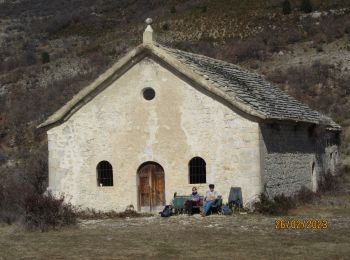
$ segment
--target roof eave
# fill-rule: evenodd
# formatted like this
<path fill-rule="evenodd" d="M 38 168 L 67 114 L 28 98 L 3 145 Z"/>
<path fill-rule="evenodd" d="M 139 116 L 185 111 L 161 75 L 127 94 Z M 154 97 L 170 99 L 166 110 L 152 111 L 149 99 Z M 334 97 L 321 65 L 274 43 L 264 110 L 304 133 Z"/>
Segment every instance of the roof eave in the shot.
<path fill-rule="evenodd" d="M 36 127 L 39 128 L 48 127 L 56 123 L 66 117 L 66 115 L 70 113 L 77 105 L 79 103 L 85 99 L 93 91 L 100 85 L 106 82 L 113 75 L 119 71 L 134 59 L 142 53 L 147 49 L 147 45 L 141 44 L 129 52 L 124 56 L 110 68 L 102 74 L 94 81 L 75 95 L 74 94 L 73 98 L 69 101 L 52 115 L 45 121 Z"/>
<path fill-rule="evenodd" d="M 96 90 L 100 85 L 105 84 L 110 81 L 111 77 L 116 78 L 112 75 L 118 74 L 122 75 L 121 71 L 125 72 L 125 67 L 130 67 L 138 61 L 137 57 L 144 53 L 149 53 L 154 55 L 159 59 L 160 59 L 188 78 L 195 82 L 212 93 L 226 100 L 243 112 L 255 117 L 262 119 L 268 118 L 262 113 L 253 109 L 253 108 L 237 98 L 228 95 L 216 87 L 214 82 L 210 82 L 210 80 L 199 74 L 167 53 L 160 48 L 157 47 L 156 44 L 142 44 L 133 49 L 112 66 L 112 67 L 102 74 L 94 81 L 91 84 L 84 88 L 69 101 L 52 115 L 44 122 L 37 126 L 37 128 L 47 128 L 57 124 L 63 122 L 68 118 L 83 105 L 87 103 L 90 99 L 89 98 L 90 94 Z"/>

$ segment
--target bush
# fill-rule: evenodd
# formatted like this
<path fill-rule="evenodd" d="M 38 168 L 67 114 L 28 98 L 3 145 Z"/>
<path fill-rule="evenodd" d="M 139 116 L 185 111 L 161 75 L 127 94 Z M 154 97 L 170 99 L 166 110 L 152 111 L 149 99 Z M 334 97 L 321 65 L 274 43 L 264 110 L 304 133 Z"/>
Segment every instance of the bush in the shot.
<path fill-rule="evenodd" d="M 232 39 L 224 49 L 225 56 L 230 57 L 229 61 L 235 63 L 240 62 L 251 59 L 263 60 L 267 57 L 266 49 L 265 45 L 259 37 L 251 37 L 243 41 L 240 39 Z"/>
<path fill-rule="evenodd" d="M 318 185 L 318 191 L 321 193 L 323 193 L 331 191 L 331 192 L 337 190 L 337 189 L 339 186 L 339 182 L 340 176 L 334 175 L 333 175 L 329 172 L 325 174 L 324 174 L 321 179 Z"/>
<path fill-rule="evenodd" d="M 295 207 L 296 203 L 294 202 L 293 198 L 289 197 L 287 197 L 283 194 L 276 196 L 275 196 L 272 201 L 266 194 L 262 193 L 259 197 L 260 201 L 256 202 L 254 205 L 255 211 L 263 214 L 276 215 L 283 215 L 287 214 L 290 209 Z"/>
<path fill-rule="evenodd" d="M 300 9 L 305 13 L 309 13 L 312 12 L 313 8 L 312 4 L 310 0 L 302 0 Z"/>
<path fill-rule="evenodd" d="M 311 191 L 311 190 L 304 187 L 303 186 L 296 196 L 297 202 L 299 204 L 304 204 L 312 202 L 315 196 L 315 193 Z"/>
<path fill-rule="evenodd" d="M 276 196 L 271 200 L 266 194 L 262 193 L 259 197 L 260 200 L 254 204 L 255 211 L 263 214 L 274 215 L 286 215 L 290 209 L 292 209 L 299 205 L 301 205 L 312 202 L 317 195 L 310 190 L 303 186 L 295 196 L 288 197 L 283 194 Z"/>
<path fill-rule="evenodd" d="M 303 36 L 302 37 L 302 33 L 297 29 L 293 28 L 288 28 L 282 35 L 283 38 L 284 36 L 285 41 L 289 44 L 295 43 L 301 41 Z"/>
<path fill-rule="evenodd" d="M 20 220 L 23 215 L 24 203 L 24 198 L 29 191 L 30 193 L 30 189 L 28 185 L 22 181 L 18 177 L 13 175 L 1 174 L 0 177 L 0 222 L 4 222 L 10 225 L 11 224 Z"/>
<path fill-rule="evenodd" d="M 26 66 L 30 66 L 36 64 L 37 62 L 36 54 L 32 51 L 26 51 L 24 55 L 24 63 Z"/>
<path fill-rule="evenodd" d="M 50 192 L 48 194 L 42 195 L 34 193 L 31 194 L 25 198 L 25 208 L 23 224 L 28 229 L 39 229 L 42 231 L 46 231 L 51 228 L 55 229 L 59 227 L 76 224 L 76 215 L 71 204 L 66 204 L 64 201 L 64 195 L 59 198 L 55 198 Z"/>
<path fill-rule="evenodd" d="M 169 30 L 169 24 L 168 23 L 164 23 L 162 26 L 162 29 L 166 31 Z"/>
<path fill-rule="evenodd" d="M 48 52 L 43 52 L 41 55 L 41 59 L 43 64 L 50 62 L 50 56 Z"/>
<path fill-rule="evenodd" d="M 268 196 L 263 193 L 259 196 L 260 201 L 256 202 L 254 205 L 255 211 L 256 211 L 263 214 L 274 215 L 284 215 L 288 213 L 288 211 L 296 206 L 296 204 L 293 198 L 291 197 L 287 197 L 283 194 L 276 196 L 271 200 Z"/>
<path fill-rule="evenodd" d="M 170 13 L 172 14 L 176 13 L 177 10 L 176 10 L 175 6 L 172 6 L 170 9 Z"/>
<path fill-rule="evenodd" d="M 133 205 L 129 205 L 123 212 L 109 211 L 107 212 L 97 211 L 93 209 L 89 209 L 81 210 L 77 212 L 78 217 L 82 219 L 96 219 L 115 218 L 131 218 L 146 217 L 153 216 L 153 214 L 148 212 L 144 213 L 140 213 L 134 210 L 134 206 Z"/>
<path fill-rule="evenodd" d="M 345 17 L 347 18 L 339 17 L 329 16 L 326 18 L 321 20 L 319 30 L 326 36 L 326 40 L 327 42 L 331 42 L 335 40 L 343 37 L 346 32 L 346 26 L 345 28 L 346 22 L 346 18 L 349 20 L 350 16 Z"/>
<path fill-rule="evenodd" d="M 274 215 L 283 215 L 287 214 L 289 210 L 294 208 L 297 206 L 313 202 L 317 198 L 318 198 L 324 194 L 329 194 L 329 192 L 338 192 L 342 187 L 341 183 L 347 182 L 346 173 L 349 169 L 344 168 L 339 171 L 337 175 L 333 175 L 329 172 L 326 174 L 321 175 L 321 180 L 318 184 L 318 189 L 317 193 L 315 193 L 305 187 L 301 188 L 298 193 L 290 197 L 286 197 L 284 194 L 276 196 L 272 199 L 268 197 L 265 193 L 260 194 L 258 202 L 254 203 L 254 207 L 255 211 L 263 214 Z"/>
<path fill-rule="evenodd" d="M 290 14 L 291 12 L 291 4 L 289 0 L 285 0 L 282 5 L 282 8 L 283 14 Z"/>
<path fill-rule="evenodd" d="M 72 225 L 76 223 L 76 215 L 72 206 L 64 202 L 64 197 L 56 198 L 50 193 L 44 194 L 38 192 L 38 188 L 36 187 L 20 174 L 10 173 L 0 173 L 0 221 L 9 224 L 16 223 L 23 226 L 27 229 L 38 229 L 45 232 L 51 228 L 55 229 L 67 225 Z"/>

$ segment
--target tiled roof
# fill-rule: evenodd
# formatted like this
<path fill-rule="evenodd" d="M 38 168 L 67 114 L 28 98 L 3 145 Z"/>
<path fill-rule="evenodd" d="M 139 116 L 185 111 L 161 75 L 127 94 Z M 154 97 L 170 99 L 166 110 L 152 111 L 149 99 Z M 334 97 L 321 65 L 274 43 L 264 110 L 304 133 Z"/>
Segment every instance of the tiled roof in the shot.
<path fill-rule="evenodd" d="M 226 100 L 238 109 L 250 115 L 264 120 L 268 119 L 277 120 L 286 120 L 298 122 L 304 122 L 324 125 L 327 129 L 338 130 L 342 128 L 331 119 L 310 108 L 269 83 L 262 76 L 232 64 L 204 56 L 170 48 L 155 43 L 153 44 L 142 44 L 133 49 L 93 82 L 82 90 L 38 127 L 43 127 L 56 125 L 66 120 L 88 102 L 94 98 L 94 96 L 107 87 L 114 81 L 140 60 L 147 56 L 156 57 L 168 64 L 186 77 L 197 83 L 211 92 Z"/>
<path fill-rule="evenodd" d="M 292 97 L 277 87 L 273 86 L 260 75 L 257 74 L 230 63 L 200 55 L 170 48 L 160 45 L 157 46 L 191 68 L 195 72 L 200 74 L 208 80 L 212 81 L 214 85 L 229 95 L 232 95 L 241 100 L 242 102 L 263 114 L 270 119 L 299 121 L 325 125 L 330 128 L 335 129 L 340 129 L 339 125 L 329 118 L 310 108 L 306 105 Z"/>

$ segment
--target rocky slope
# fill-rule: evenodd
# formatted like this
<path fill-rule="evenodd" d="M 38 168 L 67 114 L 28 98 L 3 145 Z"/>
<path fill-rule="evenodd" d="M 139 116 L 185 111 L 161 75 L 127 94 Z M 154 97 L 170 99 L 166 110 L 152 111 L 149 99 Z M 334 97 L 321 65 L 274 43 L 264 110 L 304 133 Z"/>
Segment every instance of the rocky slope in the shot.
<path fill-rule="evenodd" d="M 344 161 L 350 166 L 350 12 L 350 2 L 343 0 L 329 1 L 313 0 L 314 12 L 306 14 L 299 10 L 300 1 L 291 1 L 293 9 L 290 15 L 282 14 L 281 0 L 252 1 L 226 0 L 211 1 L 187 0 L 156 1 L 66 0 L 48 1 L 42 0 L 0 1 L 0 162 L 2 171 L 34 174 L 38 171 L 46 171 L 46 141 L 45 134 L 35 130 L 35 126 L 65 103 L 78 91 L 95 78 L 126 52 L 140 43 L 145 24 L 144 19 L 152 16 L 158 41 L 173 47 L 206 55 L 238 64 L 263 74 L 271 81 L 310 106 L 332 117 L 345 128 L 342 134 Z"/>

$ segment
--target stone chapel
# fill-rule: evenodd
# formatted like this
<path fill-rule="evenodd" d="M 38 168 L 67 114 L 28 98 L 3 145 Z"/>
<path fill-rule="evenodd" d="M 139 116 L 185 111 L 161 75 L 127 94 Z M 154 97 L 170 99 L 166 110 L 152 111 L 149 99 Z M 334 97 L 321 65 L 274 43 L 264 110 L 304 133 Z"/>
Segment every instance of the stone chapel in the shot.
<path fill-rule="evenodd" d="M 63 194 L 73 205 L 105 211 L 113 210 L 121 211 L 131 204 L 141 211 L 152 211 L 170 203 L 175 192 L 182 195 L 190 194 L 192 186 L 197 186 L 203 195 L 212 182 L 226 201 L 231 187 L 241 187 L 244 205 L 249 206 L 263 191 L 272 196 L 283 193 L 288 196 L 294 194 L 304 186 L 315 191 L 323 172 L 334 172 L 339 162 L 339 140 L 340 126 L 330 119 L 290 96 L 268 82 L 262 76 L 230 63 L 200 55 L 166 47 L 155 41 L 150 19 L 147 19 L 148 25 L 143 35 L 143 43 L 133 49 L 93 82 L 84 88 L 66 104 L 38 127 L 47 130 L 49 161 L 49 190 L 58 195 Z"/>

